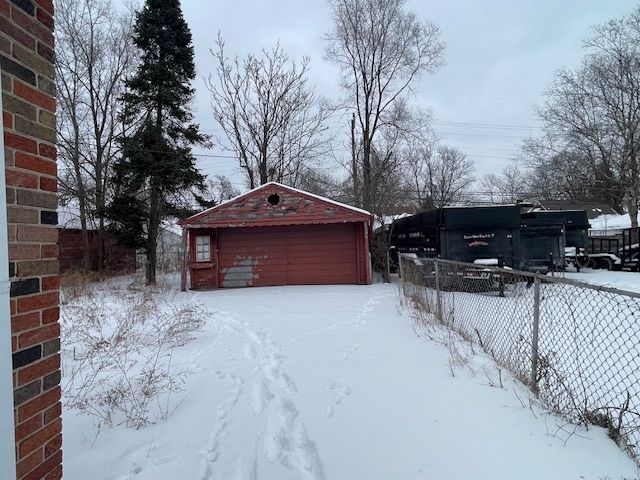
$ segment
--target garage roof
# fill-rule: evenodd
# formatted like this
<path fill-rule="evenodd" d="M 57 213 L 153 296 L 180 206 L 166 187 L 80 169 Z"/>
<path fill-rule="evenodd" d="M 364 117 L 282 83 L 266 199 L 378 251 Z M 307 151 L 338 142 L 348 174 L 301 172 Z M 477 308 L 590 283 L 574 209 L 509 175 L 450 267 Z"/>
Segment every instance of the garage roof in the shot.
<path fill-rule="evenodd" d="M 199 228 L 241 227 L 277 225 L 339 223 L 362 221 L 372 222 L 372 216 L 369 212 L 307 192 L 275 182 L 270 182 L 179 222 L 183 227 Z"/>

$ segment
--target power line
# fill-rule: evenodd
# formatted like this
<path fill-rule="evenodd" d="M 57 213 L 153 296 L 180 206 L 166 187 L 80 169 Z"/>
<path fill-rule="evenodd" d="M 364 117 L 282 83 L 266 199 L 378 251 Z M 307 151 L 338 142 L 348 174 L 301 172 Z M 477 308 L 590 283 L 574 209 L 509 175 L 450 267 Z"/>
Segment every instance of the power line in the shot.
<path fill-rule="evenodd" d="M 446 121 L 435 121 L 431 124 L 445 126 L 462 127 L 484 129 L 513 130 L 536 130 L 544 128 L 540 126 L 526 125 L 499 124 L 466 122 Z"/>
<path fill-rule="evenodd" d="M 441 135 L 447 136 L 448 135 L 457 136 L 480 137 L 485 137 L 508 138 L 523 138 L 523 135 L 517 135 L 495 134 L 490 134 L 486 133 L 480 134 L 469 133 L 449 132 L 435 131 L 436 134 Z"/>
<path fill-rule="evenodd" d="M 468 157 L 475 158 L 500 159 L 498 160 L 513 160 L 516 158 L 514 157 L 498 156 L 486 155 L 482 155 L 474 154 L 466 152 L 462 152 Z"/>

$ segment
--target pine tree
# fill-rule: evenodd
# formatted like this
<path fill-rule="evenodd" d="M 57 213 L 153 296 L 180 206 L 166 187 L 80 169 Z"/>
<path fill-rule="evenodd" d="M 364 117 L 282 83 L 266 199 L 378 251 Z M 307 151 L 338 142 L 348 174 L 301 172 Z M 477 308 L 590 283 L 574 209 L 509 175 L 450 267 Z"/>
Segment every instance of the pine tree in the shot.
<path fill-rule="evenodd" d="M 200 132 L 188 107 L 195 93 L 190 83 L 195 77 L 194 54 L 191 33 L 181 11 L 179 0 L 146 0 L 144 7 L 136 15 L 133 42 L 140 49 L 141 59 L 136 73 L 127 83 L 127 92 L 123 98 L 123 122 L 128 125 L 137 125 L 132 134 L 122 140 L 122 157 L 115 167 L 116 194 L 109 212 L 120 242 L 145 249 L 147 258 L 146 284 L 156 284 L 157 241 L 162 218 L 177 209 L 176 200 L 181 192 L 196 187 L 201 188 L 204 177 L 197 170 L 191 149 L 192 145 L 206 145 L 209 139 Z"/>

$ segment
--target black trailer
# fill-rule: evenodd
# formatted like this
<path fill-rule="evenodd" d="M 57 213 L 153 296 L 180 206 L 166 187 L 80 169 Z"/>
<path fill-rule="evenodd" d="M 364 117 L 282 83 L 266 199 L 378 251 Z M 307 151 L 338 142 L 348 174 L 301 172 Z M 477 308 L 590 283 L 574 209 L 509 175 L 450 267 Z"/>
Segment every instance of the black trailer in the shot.
<path fill-rule="evenodd" d="M 520 237 L 522 261 L 525 270 L 541 273 L 565 270 L 565 256 L 566 238 L 565 223 L 563 219 L 550 217 L 546 218 L 538 218 L 532 213 L 522 214 Z"/>
<path fill-rule="evenodd" d="M 397 220 L 392 227 L 391 244 L 398 253 L 414 253 L 419 256 L 428 257 L 437 257 L 471 263 L 478 262 L 493 262 L 519 269 L 523 267 L 520 251 L 520 208 L 516 204 L 507 206 L 473 207 L 450 207 L 424 212 Z"/>
<path fill-rule="evenodd" d="M 587 248 L 587 243 L 588 231 L 590 227 L 587 214 L 585 210 L 537 210 L 527 213 L 530 218 L 564 221 L 565 227 L 566 247 L 572 248 L 583 249 Z"/>
<path fill-rule="evenodd" d="M 631 227 L 618 230 L 614 233 L 607 235 L 593 236 L 588 238 L 588 253 L 594 267 L 611 270 L 616 269 L 628 269 L 636 271 L 640 268 L 640 227 Z"/>
<path fill-rule="evenodd" d="M 390 244 L 393 250 L 397 253 L 414 253 L 419 256 L 424 257 L 435 257 L 439 255 L 440 251 L 440 239 L 439 234 L 441 222 L 441 210 L 433 210 L 431 211 L 423 212 L 396 220 L 391 227 Z"/>
<path fill-rule="evenodd" d="M 455 207 L 443 209 L 443 220 L 440 237 L 441 245 L 440 252 L 442 258 L 472 263 L 480 261 L 495 261 L 499 264 L 519 269 L 523 267 L 520 250 L 520 208 L 514 204 L 509 206 L 471 207 Z"/>
<path fill-rule="evenodd" d="M 588 239 L 588 231 L 590 227 L 587 214 L 585 210 L 534 210 L 523 214 L 523 218 L 560 222 L 564 223 L 565 248 L 564 253 L 565 262 L 574 264 L 578 270 L 590 264 L 587 253 Z"/>

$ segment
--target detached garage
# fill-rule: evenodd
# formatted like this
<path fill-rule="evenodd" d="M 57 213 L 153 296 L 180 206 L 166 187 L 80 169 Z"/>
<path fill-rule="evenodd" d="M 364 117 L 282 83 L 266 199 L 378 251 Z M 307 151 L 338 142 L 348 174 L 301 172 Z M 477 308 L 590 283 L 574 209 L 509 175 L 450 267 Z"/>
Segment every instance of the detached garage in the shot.
<path fill-rule="evenodd" d="M 189 246 L 188 265 L 192 289 L 229 287 L 326 284 L 371 284 L 371 266 L 369 254 L 369 240 L 371 236 L 372 215 L 365 211 L 280 184 L 271 182 L 210 209 L 204 211 L 180 222 Z"/>

